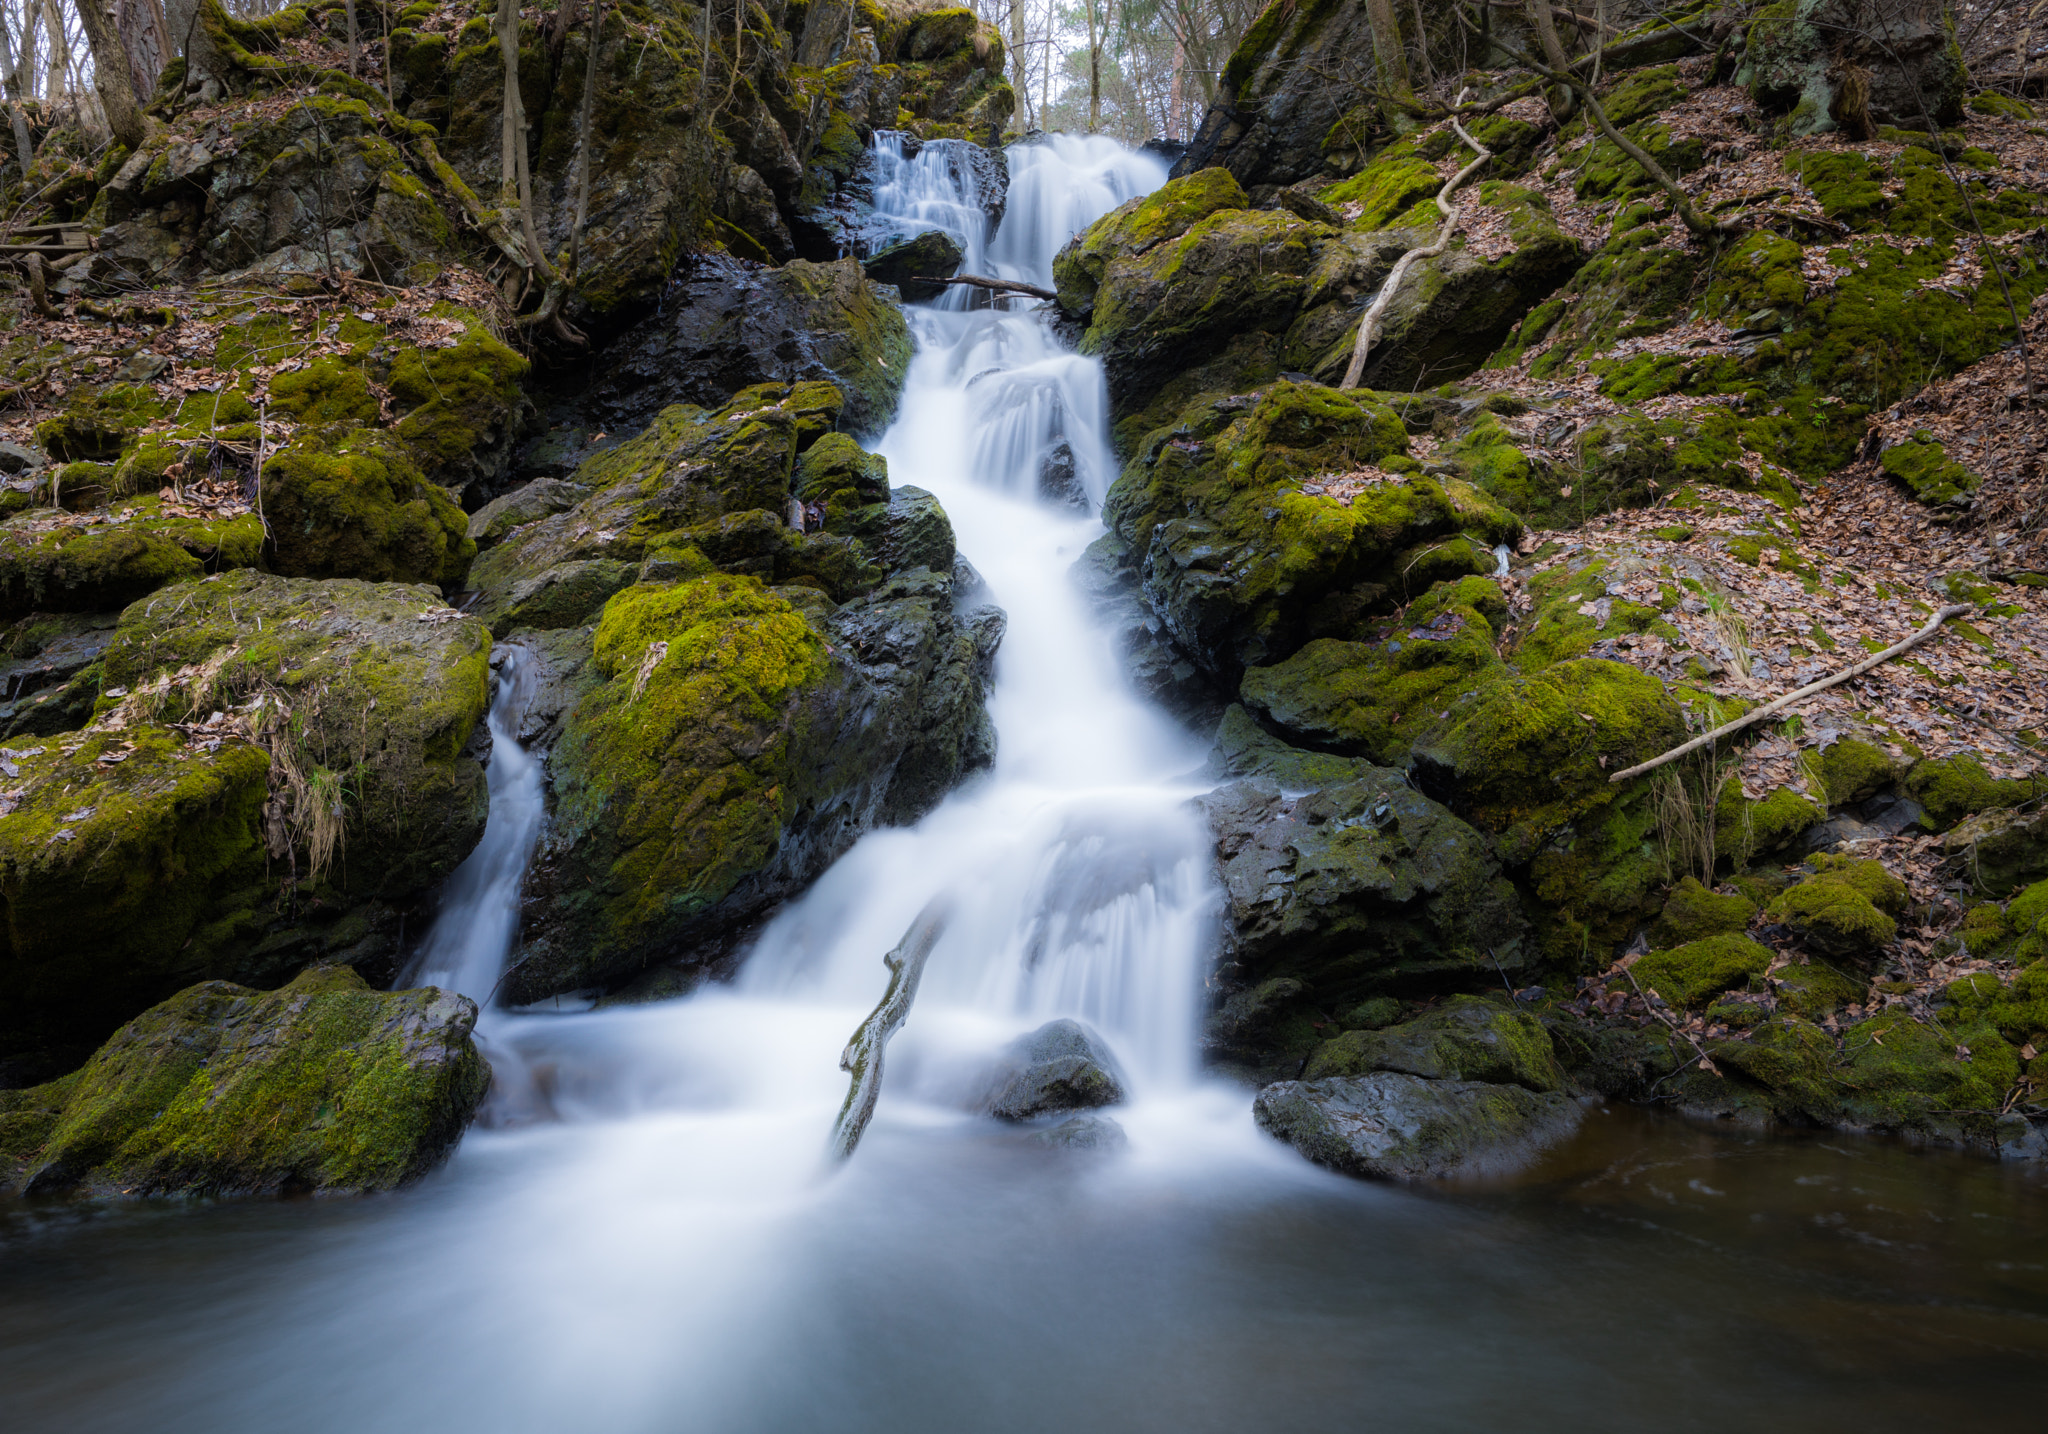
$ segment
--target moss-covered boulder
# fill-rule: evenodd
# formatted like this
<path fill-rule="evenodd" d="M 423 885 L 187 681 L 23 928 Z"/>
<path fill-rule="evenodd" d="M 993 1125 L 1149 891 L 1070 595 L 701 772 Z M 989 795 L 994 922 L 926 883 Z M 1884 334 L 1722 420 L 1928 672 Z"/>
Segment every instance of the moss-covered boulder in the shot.
<path fill-rule="evenodd" d="M 1833 957 L 1870 957 L 1897 936 L 1895 917 L 1903 910 L 1908 896 L 1904 883 L 1886 871 L 1877 861 L 1821 855 L 1812 859 L 1818 873 L 1785 890 L 1768 908 L 1767 916 L 1788 925 L 1816 952 Z"/>
<path fill-rule="evenodd" d="M 10 1102 L 34 1114 L 43 1130 L 10 1129 L 6 1152 L 32 1194 L 77 1189 L 96 1194 L 340 1194 L 392 1189 L 431 1169 L 459 1137 L 489 1086 L 489 1073 L 471 1038 L 477 1007 L 465 997 L 430 988 L 392 993 L 373 991 L 348 967 L 311 968 L 281 990 L 265 993 L 217 980 L 195 985 L 133 1019 L 106 1042 L 83 1069 L 46 1093 L 10 1093 Z"/>
<path fill-rule="evenodd" d="M 1885 474 L 1899 483 L 1920 503 L 1937 508 L 1963 508 L 1968 506 L 1969 495 L 1981 484 L 1982 479 L 1948 457 L 1940 441 L 1915 439 L 1886 448 L 1880 458 L 1880 467 Z"/>
<path fill-rule="evenodd" d="M 814 588 L 768 588 L 754 577 L 723 574 L 629 587 L 606 603 L 594 634 L 591 666 L 597 683 L 569 712 L 550 762 L 556 810 L 532 879 L 540 913 L 505 984 L 510 1000 L 621 982 L 655 961 L 706 962 L 771 905 L 801 888 L 871 825 L 921 816 L 961 774 L 993 758 L 993 735 L 983 705 L 982 682 L 999 628 L 955 617 L 949 574 L 911 568 L 862 600 L 837 607 Z"/>
<path fill-rule="evenodd" d="M 1098 220 L 1055 256 L 1053 270 L 1061 308 L 1073 317 L 1085 319 L 1093 313 L 1098 290 L 1113 262 L 1137 258 L 1162 243 L 1179 238 L 1197 223 L 1221 211 L 1249 209 L 1250 203 L 1239 183 L 1224 169 L 1207 169 L 1172 180 L 1154 192 L 1132 200 Z"/>
<path fill-rule="evenodd" d="M 425 478 L 402 439 L 387 431 L 359 428 L 350 431 L 312 430 L 276 454 L 263 467 L 262 500 L 271 531 L 273 570 L 294 578 L 348 577 L 380 582 L 460 584 L 476 551 L 466 516 L 444 489 Z"/>
<path fill-rule="evenodd" d="M 1629 970 L 1629 977 L 1615 984 L 1658 993 L 1670 1005 L 1682 1008 L 1697 1008 L 1722 992 L 1744 986 L 1751 978 L 1762 976 L 1772 964 L 1772 951 L 1748 937 L 1731 931 L 1705 936 L 1670 949 L 1652 952 L 1638 959 Z"/>
<path fill-rule="evenodd" d="M 1564 1074 L 1555 1057 L 1549 1035 L 1535 1018 L 1493 1000 L 1468 996 L 1453 996 L 1442 1006 L 1414 1020 L 1385 1028 L 1349 1030 L 1322 1045 L 1311 1057 L 1301 1076 L 1306 1080 L 1363 1074 L 1372 1071 L 1397 1071 L 1433 1079 L 1468 1080 L 1520 1085 L 1537 1092 L 1554 1092 L 1564 1087 Z"/>
<path fill-rule="evenodd" d="M 1903 15 L 1854 0 L 1778 0 L 1756 11 L 1748 26 L 1746 59 L 1737 77 L 1765 110 L 1783 115 L 1790 134 L 1821 133 L 1843 128 L 1854 138 L 1870 137 L 1879 124 L 1924 130 L 1927 116 L 1947 125 L 1961 118 L 1967 75 L 1946 11 L 1937 8 Z"/>
<path fill-rule="evenodd" d="M 101 656 L 99 715 L 82 734 L 15 751 L 11 790 L 0 813 L 0 899 L 6 915 L 6 959 L 0 968 L 0 1054 L 23 1057 L 88 1048 L 122 1020 L 198 978 L 270 985 L 316 957 L 348 961 L 385 978 L 395 969 L 404 910 L 443 879 L 480 839 L 489 803 L 481 766 L 467 746 L 488 699 L 487 639 L 479 624 L 444 607 L 431 588 L 289 579 L 243 570 L 141 600 L 126 611 Z"/>
<path fill-rule="evenodd" d="M 1245 666 L 1276 662 L 1316 636 L 1351 637 L 1363 616 L 1390 608 L 1405 596 L 1399 557 L 1426 542 L 1466 534 L 1487 548 L 1516 534 L 1517 522 L 1468 486 L 1377 466 L 1388 459 L 1405 462 L 1406 432 L 1397 414 L 1373 396 L 1283 381 L 1248 395 L 1199 402 L 1145 440 L 1107 496 L 1105 519 L 1123 544 L 1119 560 L 1140 575 L 1143 597 L 1183 650 L 1207 671 L 1232 682 Z"/>
<path fill-rule="evenodd" d="M 1284 1082 L 1262 1089 L 1253 1107 L 1259 1125 L 1316 1163 L 1347 1174 L 1378 1179 L 1417 1180 L 1496 1173 L 1522 1164 L 1575 1129 L 1581 1108 L 1560 1093 L 1537 1093 L 1520 1085 L 1425 1079 L 1388 1070 L 1360 1076 Z"/>
<path fill-rule="evenodd" d="M 1686 876 L 1674 886 L 1667 897 L 1657 920 L 1650 929 L 1650 939 L 1659 948 L 1674 947 L 1707 937 L 1745 931 L 1758 911 L 1757 904 L 1739 892 L 1722 893 L 1708 890 L 1696 877 Z"/>

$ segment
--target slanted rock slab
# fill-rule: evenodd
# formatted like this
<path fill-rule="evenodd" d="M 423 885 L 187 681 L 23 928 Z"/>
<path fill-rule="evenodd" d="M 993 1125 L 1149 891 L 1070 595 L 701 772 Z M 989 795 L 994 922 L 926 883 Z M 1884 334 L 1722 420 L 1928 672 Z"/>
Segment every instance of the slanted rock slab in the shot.
<path fill-rule="evenodd" d="M 1259 1125 L 1316 1163 L 1350 1175 L 1407 1181 L 1492 1173 L 1517 1166 L 1574 1131 L 1582 1112 L 1575 1102 L 1558 1093 L 1540 1094 L 1515 1085 L 1428 1079 L 1384 1070 L 1363 1076 L 1277 1083 L 1260 1092 L 1253 1110 Z"/>

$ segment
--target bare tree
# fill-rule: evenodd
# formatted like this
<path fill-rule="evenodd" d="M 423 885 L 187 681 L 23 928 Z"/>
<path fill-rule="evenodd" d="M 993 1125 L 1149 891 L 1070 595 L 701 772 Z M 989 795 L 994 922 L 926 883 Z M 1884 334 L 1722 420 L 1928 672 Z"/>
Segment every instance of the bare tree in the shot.
<path fill-rule="evenodd" d="M 106 0 L 74 0 L 93 61 L 93 83 L 114 139 L 132 150 L 140 148 L 148 136 L 149 123 L 138 100 L 128 53 Z"/>
<path fill-rule="evenodd" d="M 10 20 L 4 5 L 0 5 L 0 86 L 4 86 L 6 105 L 21 167 L 25 177 L 33 162 L 34 149 L 19 103 L 21 96 L 21 79 L 14 46 L 10 34 Z"/>

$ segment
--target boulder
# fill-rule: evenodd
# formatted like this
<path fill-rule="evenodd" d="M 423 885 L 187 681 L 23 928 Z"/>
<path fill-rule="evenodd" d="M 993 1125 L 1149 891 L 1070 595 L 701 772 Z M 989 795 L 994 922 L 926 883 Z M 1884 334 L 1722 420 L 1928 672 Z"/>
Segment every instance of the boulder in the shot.
<path fill-rule="evenodd" d="M 589 489 L 581 484 L 556 478 L 539 478 L 486 503 L 469 517 L 467 535 L 480 551 L 493 547 L 523 525 L 567 510 L 589 496 Z"/>
<path fill-rule="evenodd" d="M 893 415 L 912 350 L 907 324 L 900 311 L 852 258 L 819 265 L 800 260 L 772 270 L 713 254 L 697 258 L 666 294 L 661 315 L 639 326 L 607 350 L 603 375 L 583 402 L 598 427 L 631 433 L 647 426 L 663 407 L 681 402 L 718 409 L 749 385 L 830 382 L 844 391 L 841 424 L 855 435 L 878 433 Z"/>
<path fill-rule="evenodd" d="M 102 522 L 78 521 L 48 509 L 32 509 L 0 524 L 0 620 L 24 619 L 32 614 L 103 612 L 117 610 L 167 584 L 259 562 L 264 542 L 262 524 L 253 512 L 223 520 L 166 516 L 161 501 L 153 496 L 118 502 Z"/>
<path fill-rule="evenodd" d="M 1580 1106 L 1560 1093 L 1539 1094 L 1520 1086 L 1453 1080 L 1432 1080 L 1388 1070 L 1365 1075 L 1278 1083 L 1261 1090 L 1253 1109 L 1259 1125 L 1316 1163 L 1349 1175 L 1406 1181 L 1493 1174 L 1516 1167 L 1573 1132 L 1581 1116 Z"/>
<path fill-rule="evenodd" d="M 1103 516 L 1122 546 L 1115 557 L 1140 577 L 1142 596 L 1182 652 L 1209 673 L 1232 685 L 1245 667 L 1282 660 L 1315 636 L 1351 636 L 1365 615 L 1397 605 L 1405 596 L 1398 557 L 1421 543 L 1465 533 L 1488 548 L 1517 534 L 1518 522 L 1466 483 L 1423 476 L 1405 456 L 1406 432 L 1395 412 L 1372 395 L 1283 380 L 1247 395 L 1197 401 L 1173 423 L 1148 435 L 1110 491 Z"/>
<path fill-rule="evenodd" d="M 1126 1096 L 1116 1059 L 1099 1037 L 1078 1021 L 1061 1017 L 1007 1047 L 981 1107 L 1002 1120 L 1021 1121 L 1060 1111 L 1091 1108 L 1120 1103 Z M 1086 1143 L 1100 1144 L 1100 1132 L 1093 1132 Z M 1079 1131 L 1059 1143 L 1074 1144 Z"/>
<path fill-rule="evenodd" d="M 862 268 L 871 281 L 896 287 L 905 302 L 921 302 L 933 299 L 945 292 L 947 286 L 923 280 L 950 278 L 958 271 L 963 257 L 960 245 L 942 230 L 928 230 L 910 239 L 887 246 L 862 262 Z"/>
<path fill-rule="evenodd" d="M 1750 24 L 1746 57 L 1737 78 L 1767 112 L 1790 113 L 1789 132 L 1795 136 L 1843 129 L 1851 139 L 1873 138 L 1878 124 L 1925 131 L 1929 117 L 1943 126 L 1960 120 L 1968 75 L 1943 6 L 1929 4 L 1885 5 L 1873 0 L 1785 0 L 1758 11 Z"/>
<path fill-rule="evenodd" d="M 97 663 L 112 638 L 118 614 L 34 614 L 17 622 L 0 641 L 0 739 L 53 734 L 85 726 L 99 692 Z"/>
<path fill-rule="evenodd" d="M 191 981 L 214 978 L 269 985 L 318 957 L 363 965 L 383 979 L 395 969 L 404 910 L 447 876 L 481 837 L 489 803 L 482 768 L 468 744 L 488 701 L 487 638 L 479 623 L 448 610 L 428 588 L 299 580 L 242 570 L 140 601 L 125 612 L 99 660 L 105 689 L 96 719 L 79 736 L 11 750 L 8 792 L 0 800 L 0 904 L 8 933 L 0 977 L 0 1057 L 49 1062 L 86 1050 L 122 1021 Z"/>
<path fill-rule="evenodd" d="M 489 1072 L 471 1037 L 478 1009 L 467 997 L 430 988 L 392 993 L 373 991 L 347 966 L 310 968 L 281 990 L 265 993 L 217 980 L 195 985 L 135 1018 L 113 1035 L 81 1070 L 41 1092 L 9 1093 L 10 1102 L 42 1129 L 17 1119 L 4 1138 L 29 1194 L 78 1189 L 97 1195 L 358 1193 L 395 1188 L 429 1171 L 459 1138 L 489 1086 Z"/>
<path fill-rule="evenodd" d="M 1835 957 L 1873 957 L 1898 934 L 1895 917 L 1904 911 L 1908 896 L 1906 885 L 1875 860 L 1816 854 L 1809 863 L 1817 872 L 1787 889 L 1766 910 L 1770 919 L 1786 924 L 1820 955 Z"/>
<path fill-rule="evenodd" d="M 423 582 L 459 586 L 475 553 L 466 517 L 445 489 L 427 480 L 398 434 L 383 430 L 356 429 L 342 437 L 330 432 L 310 433 L 280 450 L 263 465 L 262 498 L 272 537 L 272 568 L 288 577 L 358 577 L 375 582 Z"/>
<path fill-rule="evenodd" d="M 1032 1144 L 1045 1148 L 1073 1152 L 1113 1152 L 1128 1149 L 1129 1139 L 1122 1126 L 1111 1118 L 1099 1116 L 1075 1116 L 1048 1128 L 1037 1130 L 1027 1137 Z"/>

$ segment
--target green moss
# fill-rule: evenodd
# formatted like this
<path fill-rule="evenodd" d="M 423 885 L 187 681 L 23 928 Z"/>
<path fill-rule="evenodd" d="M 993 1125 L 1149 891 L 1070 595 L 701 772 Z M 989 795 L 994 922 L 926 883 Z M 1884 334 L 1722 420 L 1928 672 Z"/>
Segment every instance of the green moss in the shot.
<path fill-rule="evenodd" d="M 1770 905 L 1767 915 L 1794 928 L 1816 952 L 1837 957 L 1867 956 L 1896 938 L 1897 930 L 1892 916 L 1904 908 L 1906 887 L 1875 861 L 1821 856 L 1814 859 L 1821 872 L 1789 888 Z"/>
<path fill-rule="evenodd" d="M 271 405 L 293 421 L 304 424 L 372 424 L 379 418 L 379 405 L 360 369 L 331 355 L 298 370 L 273 376 L 269 388 Z"/>
<path fill-rule="evenodd" d="M 1921 503 L 1938 507 L 1962 503 L 1981 484 L 1981 479 L 1949 458 L 1940 442 L 1916 438 L 1885 449 L 1879 464 L 1886 475 L 1898 481 Z"/>
<path fill-rule="evenodd" d="M 1868 996 L 1867 982 L 1817 959 L 1806 963 L 1788 965 L 1773 975 L 1773 986 L 1782 1009 L 1810 1020 L 1818 1020 L 1849 1005 L 1863 1002 Z"/>
<path fill-rule="evenodd" d="M 1237 181 L 1227 170 L 1212 167 L 1172 181 L 1150 194 L 1128 202 L 1091 225 L 1075 244 L 1061 251 L 1053 265 L 1061 306 L 1071 313 L 1085 315 L 1093 309 L 1097 289 L 1110 263 L 1119 256 L 1139 254 L 1184 234 L 1198 222 L 1220 211 L 1248 209 L 1250 203 Z"/>
<path fill-rule="evenodd" d="M 1846 1031 L 1841 1047 L 1849 1063 L 1841 1078 L 1847 1088 L 1842 1109 L 1847 1123 L 1918 1132 L 1950 1140 L 1968 1136 L 1987 1137 L 1992 1120 L 2018 1074 L 2017 1055 L 1988 1024 L 1949 1022 L 1939 1029 L 1917 1023 L 1908 1014 L 1894 1010 L 1877 1016 Z"/>
<path fill-rule="evenodd" d="M 1384 154 L 1357 174 L 1319 191 L 1317 198 L 1344 214 L 1354 230 L 1373 231 L 1389 227 L 1391 222 L 1424 201 L 1432 201 L 1445 182 L 1433 166 L 1410 151 Z"/>
<path fill-rule="evenodd" d="M 1724 933 L 1705 937 L 1668 950 L 1654 951 L 1638 959 L 1630 969 L 1636 985 L 1647 991 L 1655 991 L 1674 1007 L 1693 1008 L 1704 1005 L 1713 996 L 1744 984 L 1767 971 L 1773 958 L 1769 949 L 1738 933 Z"/>
<path fill-rule="evenodd" d="M 432 481 L 456 487 L 472 476 L 477 452 L 509 440 L 511 425 L 523 402 L 520 384 L 532 365 L 490 334 L 480 319 L 460 309 L 441 316 L 466 321 L 469 327 L 455 345 L 439 348 L 406 348 L 394 355 L 387 383 L 400 416 L 393 429 Z"/>
<path fill-rule="evenodd" d="M 2015 1045 L 2031 1044 L 2048 1049 L 2048 964 L 2036 962 L 2006 978 L 1984 971 L 1951 983 L 1943 993 L 1953 1009 L 1945 1018 L 1953 1024 L 1986 1023 Z"/>
<path fill-rule="evenodd" d="M 2013 938 L 2010 958 L 2022 965 L 2048 957 L 2048 880 L 2029 886 L 2013 898 L 2005 914 L 2005 923 Z"/>
<path fill-rule="evenodd" d="M 109 1041 L 79 1075 L 37 1161 L 36 1188 L 60 1188 L 81 1183 L 132 1193 L 390 1189 L 425 1172 L 453 1143 L 489 1085 L 488 1070 L 469 1038 L 476 1010 L 466 999 L 430 990 L 388 994 L 372 991 L 346 966 L 310 969 L 279 992 L 261 993 L 218 981 L 195 986 L 132 1021 Z"/>
<path fill-rule="evenodd" d="M 355 577 L 375 581 L 421 581 L 459 585 L 476 553 L 466 516 L 442 488 L 424 479 L 407 446 L 386 431 L 359 428 L 352 431 L 321 430 L 301 436 L 265 463 L 261 494 L 273 537 L 274 563 L 279 573 L 303 577 Z"/>
<path fill-rule="evenodd" d="M 112 384 L 97 388 L 82 389 L 70 396 L 60 414 L 36 424 L 36 441 L 60 462 L 117 458 L 140 430 L 163 415 L 153 389 L 141 384 Z"/>
<path fill-rule="evenodd" d="M 138 524 L 68 526 L 47 532 L 0 525 L 0 618 L 15 619 L 37 609 L 53 611 L 103 611 L 118 608 L 167 584 L 202 575 L 206 565 L 172 535 Z"/>
<path fill-rule="evenodd" d="M 1388 1070 L 1437 1079 L 1472 1080 L 1521 1085 L 1540 1092 L 1560 1090 L 1565 1083 L 1548 1034 L 1534 1017 L 1487 999 L 1454 995 L 1441 1007 L 1407 1023 L 1378 1030 L 1354 1029 L 1325 1042 L 1310 1056 L 1301 1078 L 1307 1080 Z"/>
<path fill-rule="evenodd" d="M 1831 743 L 1808 762 L 1830 806 L 1835 806 L 1862 801 L 1891 785 L 1898 773 L 1890 755 L 1875 744 L 1855 738 L 1844 738 Z"/>
<path fill-rule="evenodd" d="M 1958 756 L 1917 762 L 1908 770 L 1903 784 L 1907 792 L 1924 807 L 1938 830 L 1949 828 L 1964 817 L 1982 811 L 2020 804 L 2042 794 L 2042 782 L 2031 778 L 1994 779 L 1975 755 L 1963 754 Z"/>
<path fill-rule="evenodd" d="M 1713 935 L 1744 932 L 1758 911 L 1757 905 L 1741 894 L 1722 895 L 1708 890 L 1695 877 L 1687 876 L 1674 887 L 1665 902 L 1657 922 L 1650 929 L 1650 939 L 1658 948 L 1679 946 Z"/>
<path fill-rule="evenodd" d="M 1715 848 L 1717 858 L 1728 860 L 1738 867 L 1745 865 L 1755 856 L 1779 851 L 1827 816 L 1824 807 L 1788 787 L 1777 787 L 1755 802 L 1742 795 L 1739 782 L 1732 778 L 1724 788 L 1715 809 Z"/>

